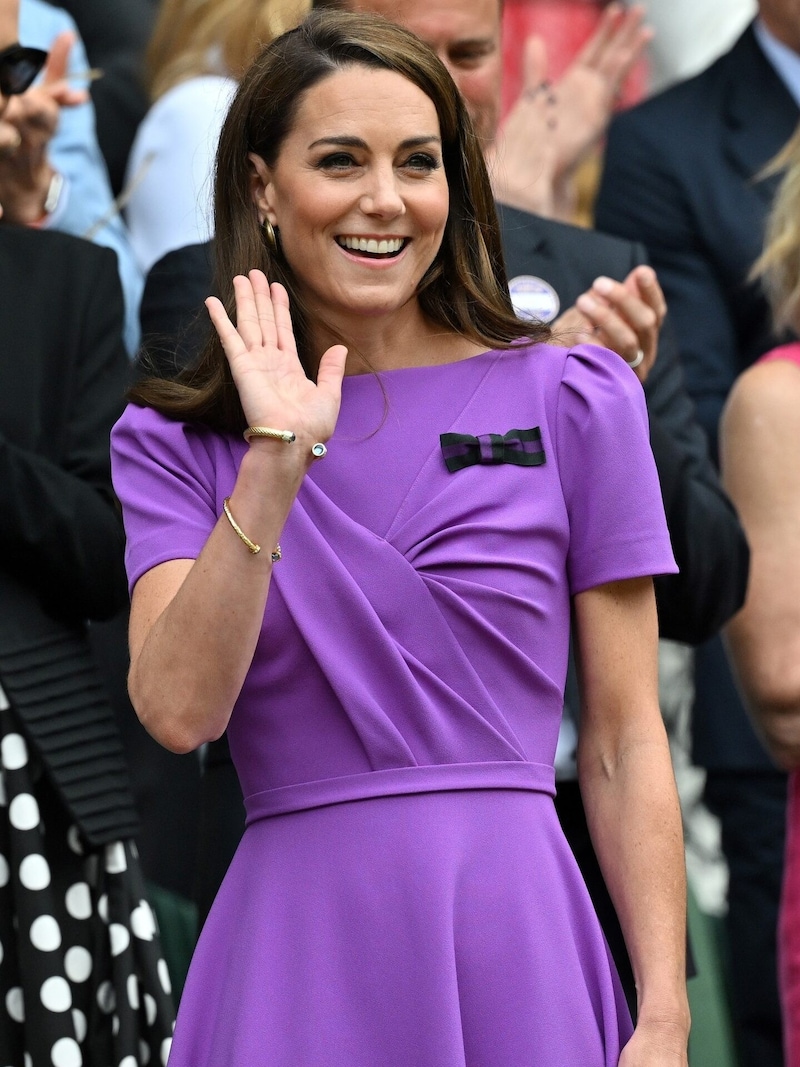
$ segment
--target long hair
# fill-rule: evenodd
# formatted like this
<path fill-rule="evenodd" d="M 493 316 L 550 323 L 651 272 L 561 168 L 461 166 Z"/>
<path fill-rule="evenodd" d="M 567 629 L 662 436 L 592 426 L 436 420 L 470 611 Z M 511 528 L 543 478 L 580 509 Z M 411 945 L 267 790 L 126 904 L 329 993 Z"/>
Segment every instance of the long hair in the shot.
<path fill-rule="evenodd" d="M 146 82 L 151 101 L 155 101 L 169 89 L 190 78 L 206 74 L 223 72 L 238 80 L 256 56 L 266 44 L 301 21 L 310 8 L 310 0 L 162 0 L 145 59 Z"/>
<path fill-rule="evenodd" d="M 430 49 L 409 32 L 378 16 L 318 11 L 267 47 L 243 77 L 222 130 L 217 158 L 215 189 L 215 288 L 232 320 L 236 312 L 232 278 L 256 267 L 288 289 L 299 356 L 307 371 L 310 364 L 308 312 L 286 259 L 266 241 L 252 197 L 249 152 L 257 153 L 272 168 L 293 123 L 303 94 L 326 77 L 353 65 L 396 72 L 418 86 L 435 105 L 440 127 L 443 163 L 449 189 L 450 207 L 441 247 L 416 290 L 422 311 L 432 323 L 490 348 L 508 348 L 525 336 L 536 341 L 550 336 L 547 326 L 517 320 L 510 300 L 492 191 L 480 147 L 462 100 L 446 69 Z M 224 352 L 216 333 L 212 331 L 196 365 L 172 381 L 147 380 L 135 387 L 130 397 L 174 417 L 196 419 L 220 430 L 234 432 L 245 427 L 244 417 Z"/>
<path fill-rule="evenodd" d="M 767 224 L 764 250 L 751 271 L 751 278 L 761 277 L 770 303 L 776 328 L 781 329 L 791 327 L 800 330 L 800 126 L 780 152 L 761 173 L 760 178 L 783 172 L 785 173 L 775 196 Z"/>

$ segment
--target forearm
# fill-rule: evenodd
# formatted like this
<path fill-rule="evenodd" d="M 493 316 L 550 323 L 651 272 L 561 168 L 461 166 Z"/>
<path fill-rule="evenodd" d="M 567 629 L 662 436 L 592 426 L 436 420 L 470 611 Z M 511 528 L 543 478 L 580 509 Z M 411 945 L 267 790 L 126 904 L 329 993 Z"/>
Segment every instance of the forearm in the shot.
<path fill-rule="evenodd" d="M 578 754 L 579 775 L 590 831 L 600 864 L 623 930 L 637 985 L 639 1025 L 663 1032 L 685 1048 L 689 1025 L 685 980 L 686 891 L 681 820 L 667 742 L 659 719 L 654 718 L 652 727 L 624 740 L 613 753 L 596 747 L 583 729 Z"/>
<path fill-rule="evenodd" d="M 132 702 L 143 724 L 158 741 L 174 751 L 186 752 L 222 735 L 249 669 L 261 631 L 273 567 L 271 556 L 308 465 L 309 450 L 272 441 L 256 440 L 245 455 L 230 500 L 230 510 L 240 528 L 262 551 L 253 555 L 222 513 L 196 561 L 175 578 L 176 564 L 166 564 L 143 576 L 134 590 L 131 620 L 131 668 L 129 686 Z M 171 566 L 173 577 L 167 573 L 166 595 L 162 575 Z"/>

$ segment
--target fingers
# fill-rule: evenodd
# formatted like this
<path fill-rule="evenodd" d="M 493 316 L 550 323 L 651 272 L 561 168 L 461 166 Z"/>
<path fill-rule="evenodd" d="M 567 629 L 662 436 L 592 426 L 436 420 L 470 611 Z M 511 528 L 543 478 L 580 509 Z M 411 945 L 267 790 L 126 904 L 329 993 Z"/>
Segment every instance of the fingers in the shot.
<path fill-rule="evenodd" d="M 614 84 L 614 92 L 618 90 L 627 74 L 653 36 L 652 31 L 643 25 L 645 12 L 641 5 L 634 5 L 626 9 L 616 2 L 608 5 L 604 11 L 597 29 L 580 53 L 576 61 L 594 69 Z"/>
<path fill-rule="evenodd" d="M 297 356 L 296 340 L 291 319 L 288 293 L 281 283 L 271 283 L 269 287 L 275 334 L 275 342 L 281 351 L 292 355 Z M 266 284 L 266 279 L 261 272 L 250 272 L 261 274 Z"/>
<path fill-rule="evenodd" d="M 547 49 L 544 39 L 538 35 L 531 35 L 525 41 L 522 58 L 522 92 L 527 95 L 536 93 L 546 87 L 548 62 Z"/>
<path fill-rule="evenodd" d="M 341 385 L 344 374 L 348 349 L 342 345 L 335 345 L 326 351 L 321 358 L 317 374 L 317 387 L 335 401 L 338 407 L 341 396 Z"/>
<path fill-rule="evenodd" d="M 628 362 L 633 361 L 641 350 L 645 356 L 636 374 L 644 381 L 656 358 L 660 326 L 663 319 L 658 298 L 664 299 L 653 272 L 652 279 L 644 274 L 644 290 L 633 291 L 628 285 L 605 277 L 597 278 L 591 289 L 576 300 L 577 307 L 593 325 L 594 339 L 617 352 Z M 646 292 L 657 306 L 642 298 L 641 292 Z"/>
<path fill-rule="evenodd" d="M 629 275 L 625 282 L 626 286 L 630 285 L 634 286 L 641 299 L 655 312 L 659 328 L 663 323 L 667 310 L 666 300 L 655 271 L 651 266 L 643 265 L 634 269 Z"/>
<path fill-rule="evenodd" d="M 55 39 L 50 48 L 44 71 L 42 85 L 48 87 L 67 78 L 69 56 L 75 41 L 75 34 L 70 31 L 62 31 Z"/>

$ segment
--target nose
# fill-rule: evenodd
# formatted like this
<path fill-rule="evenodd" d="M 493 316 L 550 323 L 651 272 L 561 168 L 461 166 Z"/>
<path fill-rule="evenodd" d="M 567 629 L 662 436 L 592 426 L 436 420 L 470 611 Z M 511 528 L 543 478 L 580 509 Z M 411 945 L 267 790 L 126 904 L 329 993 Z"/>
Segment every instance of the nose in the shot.
<path fill-rule="evenodd" d="M 370 172 L 367 187 L 362 194 L 361 207 L 365 214 L 377 216 L 384 218 L 392 218 L 405 213 L 405 203 L 401 194 L 397 176 L 392 165 L 375 166 Z"/>

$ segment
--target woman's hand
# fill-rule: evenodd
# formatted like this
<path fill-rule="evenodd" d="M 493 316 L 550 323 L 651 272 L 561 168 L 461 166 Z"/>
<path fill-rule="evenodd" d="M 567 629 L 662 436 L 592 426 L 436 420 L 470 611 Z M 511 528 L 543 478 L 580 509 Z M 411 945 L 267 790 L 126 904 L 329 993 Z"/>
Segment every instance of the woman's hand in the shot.
<path fill-rule="evenodd" d="M 619 1067 L 688 1067 L 688 1024 L 650 1024 L 640 1022 L 622 1052 L 619 1061 Z"/>
<path fill-rule="evenodd" d="M 269 284 L 262 270 L 252 270 L 247 277 L 235 277 L 236 327 L 232 324 L 221 302 L 213 296 L 206 301 L 206 306 L 224 349 L 248 424 L 292 430 L 299 439 L 315 442 L 328 440 L 335 427 L 341 400 L 341 384 L 348 350 L 339 344 L 328 349 L 320 360 L 316 383 L 308 378 L 298 356 L 290 317 L 288 296 L 284 287 L 277 283 Z"/>

